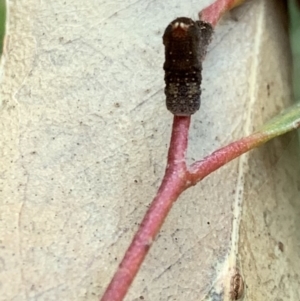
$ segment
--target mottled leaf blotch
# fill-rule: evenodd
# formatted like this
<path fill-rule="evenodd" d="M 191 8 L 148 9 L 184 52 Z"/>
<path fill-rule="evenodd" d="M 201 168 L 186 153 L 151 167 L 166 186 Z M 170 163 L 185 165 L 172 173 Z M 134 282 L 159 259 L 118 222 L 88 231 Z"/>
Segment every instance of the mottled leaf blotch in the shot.
<path fill-rule="evenodd" d="M 202 61 L 205 56 L 207 46 L 210 42 L 213 30 L 211 25 L 202 21 L 194 21 L 190 18 L 180 17 L 171 22 L 166 29 L 163 36 L 163 42 L 165 46 L 165 61 L 164 65 L 166 86 L 165 89 L 167 109 L 175 115 L 182 116 L 186 116 L 194 114 L 200 108 L 201 82 Z"/>

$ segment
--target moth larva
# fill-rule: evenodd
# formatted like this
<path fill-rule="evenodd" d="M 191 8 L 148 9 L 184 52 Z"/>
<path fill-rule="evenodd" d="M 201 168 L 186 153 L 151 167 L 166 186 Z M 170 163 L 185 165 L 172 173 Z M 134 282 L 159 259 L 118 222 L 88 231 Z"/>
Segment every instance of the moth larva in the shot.
<path fill-rule="evenodd" d="M 206 49 L 211 39 L 213 31 L 212 26 L 208 23 L 201 21 L 194 21 L 190 18 L 180 17 L 171 22 L 166 29 L 163 36 L 163 42 L 165 46 L 165 61 L 164 65 L 166 86 L 165 89 L 167 109 L 175 115 L 184 116 L 192 115 L 200 108 L 201 82 L 202 61 L 206 53 Z"/>

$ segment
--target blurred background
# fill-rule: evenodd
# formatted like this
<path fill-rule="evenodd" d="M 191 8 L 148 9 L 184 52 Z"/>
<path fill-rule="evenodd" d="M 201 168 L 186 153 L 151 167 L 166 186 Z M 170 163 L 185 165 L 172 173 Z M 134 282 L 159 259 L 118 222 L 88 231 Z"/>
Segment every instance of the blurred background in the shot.
<path fill-rule="evenodd" d="M 5 33 L 5 29 L 6 11 L 6 5 L 5 0 L 0 0 L 0 52 L 2 55 L 3 45 L 3 41 Z"/>
<path fill-rule="evenodd" d="M 296 101 L 300 101 L 300 0 L 289 0 L 290 27 L 290 37 L 293 56 L 293 68 L 294 66 L 293 75 L 293 79 L 294 94 Z"/>

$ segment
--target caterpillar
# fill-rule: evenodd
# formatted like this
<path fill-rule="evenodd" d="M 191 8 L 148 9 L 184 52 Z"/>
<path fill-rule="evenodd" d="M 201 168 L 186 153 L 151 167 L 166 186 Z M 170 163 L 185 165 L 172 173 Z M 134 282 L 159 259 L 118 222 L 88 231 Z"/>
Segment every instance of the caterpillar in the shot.
<path fill-rule="evenodd" d="M 201 84 L 202 78 L 201 72 L 202 70 L 202 61 L 205 57 L 207 46 L 211 40 L 213 30 L 211 24 L 201 21 L 194 21 L 190 18 L 180 17 L 171 22 L 167 27 L 163 36 L 163 43 L 165 47 L 165 62 L 163 67 L 165 71 L 165 85 L 166 105 L 168 110 L 175 115 L 182 116 L 188 116 L 194 114 L 200 107 Z"/>

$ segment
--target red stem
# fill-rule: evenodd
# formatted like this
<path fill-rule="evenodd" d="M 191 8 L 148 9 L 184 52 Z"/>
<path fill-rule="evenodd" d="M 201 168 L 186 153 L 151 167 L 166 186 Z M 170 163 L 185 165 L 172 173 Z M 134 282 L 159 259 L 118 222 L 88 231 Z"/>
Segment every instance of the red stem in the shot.
<path fill-rule="evenodd" d="M 201 20 L 212 24 L 214 28 L 218 21 L 220 19 L 224 12 L 229 10 L 238 5 L 242 2 L 244 2 L 244 0 L 217 0 L 209 6 L 207 7 L 199 13 L 199 17 Z"/>
<path fill-rule="evenodd" d="M 190 186 L 195 184 L 211 172 L 224 164 L 224 162 L 231 160 L 226 158 L 225 150 L 221 149 L 205 159 L 205 161 L 201 161 L 192 165 L 190 171 L 187 170 L 185 158 L 188 142 L 188 132 L 190 124 L 190 117 L 182 117 L 174 116 L 172 132 L 165 175 L 157 194 L 146 214 L 138 230 L 124 256 L 114 276 L 100 301 L 122 301 L 128 290 L 152 244 L 173 204 L 184 190 Z M 216 2 L 201 12 L 201 19 L 215 26 L 224 11 L 230 9 L 244 0 L 216 0 Z M 248 151 L 242 145 L 232 144 L 233 152 L 236 147 L 236 157 L 243 152 Z"/>
<path fill-rule="evenodd" d="M 124 297 L 139 269 L 149 249 L 173 204 L 184 190 L 200 181 L 212 172 L 244 153 L 263 144 L 277 135 L 270 133 L 255 133 L 230 144 L 216 151 L 202 160 L 196 162 L 187 170 L 185 159 L 185 154 L 188 144 L 187 140 L 190 121 L 190 117 L 178 117 L 174 116 L 173 127 L 168 157 L 168 162 L 164 178 L 156 196 L 153 201 L 144 218 L 137 233 L 134 238 L 113 278 L 101 300 L 102 301 L 121 301 Z"/>
<path fill-rule="evenodd" d="M 228 145 L 219 149 L 203 159 L 192 164 L 189 169 L 189 173 L 188 178 L 191 186 L 195 185 L 205 177 L 222 166 L 236 158 L 241 155 L 273 138 L 271 135 L 267 136 L 260 133 L 255 133 L 247 137 L 243 138 Z"/>
<path fill-rule="evenodd" d="M 188 133 L 190 122 L 190 117 L 180 117 L 174 116 L 172 133 L 165 176 L 156 196 L 153 201 L 144 218 L 137 233 L 134 237 L 120 265 L 101 300 L 102 301 L 122 301 L 139 269 L 151 245 L 159 231 L 167 215 L 171 208 L 173 203 L 178 197 L 187 187 L 187 177 L 186 179 L 187 170 L 185 160 L 185 154 L 187 149 L 188 139 Z"/>

